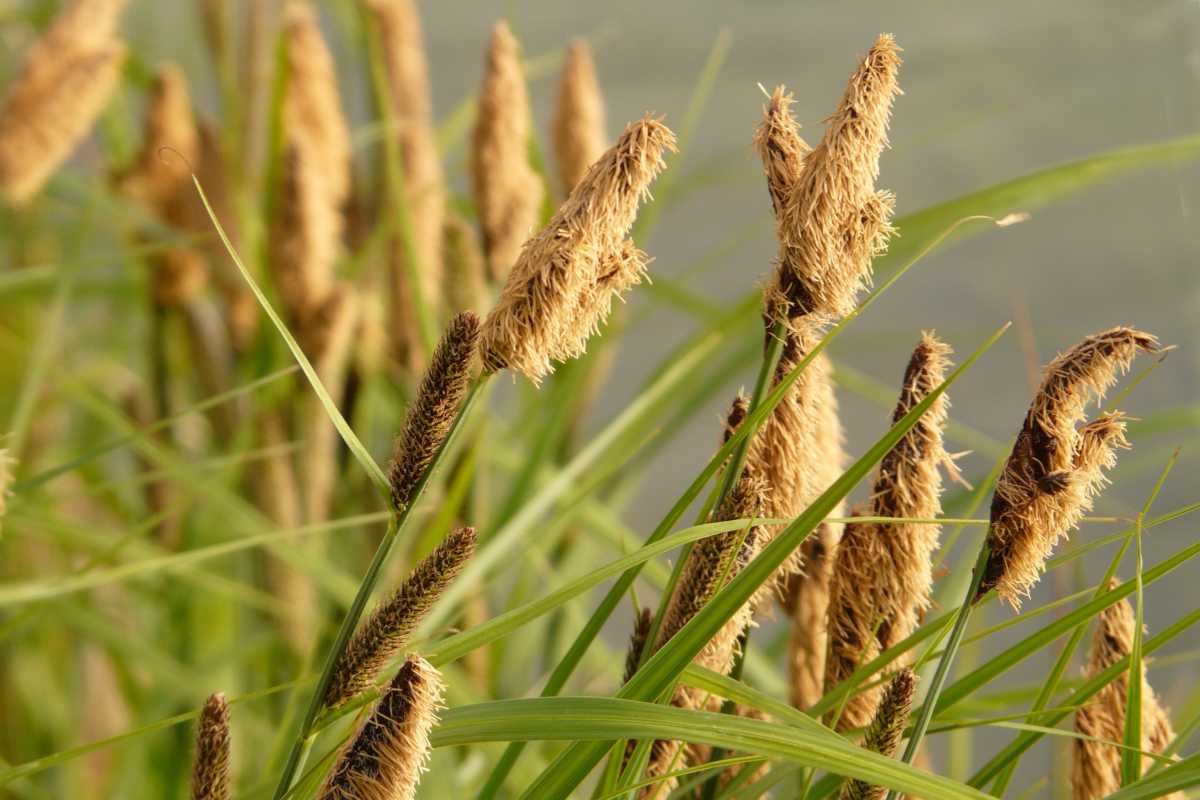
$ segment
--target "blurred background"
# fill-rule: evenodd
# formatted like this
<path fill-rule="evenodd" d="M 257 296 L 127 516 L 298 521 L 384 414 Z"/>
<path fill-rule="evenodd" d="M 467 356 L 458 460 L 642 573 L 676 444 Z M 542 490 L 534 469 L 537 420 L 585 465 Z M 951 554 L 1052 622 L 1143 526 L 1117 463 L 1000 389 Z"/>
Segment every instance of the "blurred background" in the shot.
<path fill-rule="evenodd" d="M 655 286 L 633 292 L 615 367 L 591 418 L 593 431 L 617 415 L 703 317 L 751 292 L 770 270 L 775 250 L 768 199 L 750 140 L 768 90 L 782 83 L 797 97 L 794 112 L 809 143 L 816 143 L 852 69 L 879 32 L 893 32 L 904 51 L 901 85 L 879 183 L 897 194 L 897 217 L 1045 168 L 1116 150 L 1195 135 L 1200 128 L 1200 4 L 1193 0 L 1154 0 L 1133 5 L 1115 0 L 949 4 L 941 3 L 643 2 L 570 3 L 529 1 L 503 3 L 421 3 L 437 118 L 448 123 L 479 82 L 486 39 L 495 19 L 507 17 L 529 60 L 530 90 L 538 135 L 545 140 L 561 48 L 572 35 L 590 39 L 606 101 L 610 136 L 647 111 L 662 113 L 678 131 L 694 108 L 694 131 L 670 172 L 657 226 L 642 247 L 652 255 Z M 1020 425 L 1040 365 L 1086 334 L 1119 324 L 1135 324 L 1180 347 L 1121 404 L 1132 416 L 1153 422 L 1132 428 L 1133 451 L 1124 454 L 1095 513 L 1130 516 L 1140 508 L 1172 450 L 1182 446 L 1180 461 L 1154 507 L 1161 513 L 1197 499 L 1200 434 L 1200 237 L 1194 216 L 1200 200 L 1200 164 L 1182 158 L 1115 175 L 1035 211 L 1027 222 L 944 245 L 923 260 L 833 344 L 848 452 L 855 457 L 883 434 L 902 370 L 921 329 L 934 329 L 964 355 L 1008 319 L 1015 327 L 953 390 L 951 450 L 972 450 L 960 462 L 970 479 L 982 479 Z M 726 387 L 646 464 L 645 477 L 624 518 L 640 534 L 651 527 L 715 449 L 719 417 L 734 390 L 753 383 L 756 353 L 725 377 Z M 221 95 L 203 39 L 201 19 L 191 3 L 133 0 L 122 28 L 133 52 L 148 69 L 167 59 L 183 65 L 199 107 L 216 115 Z M 370 116 L 370 97 L 352 2 L 317 3 L 338 62 L 346 105 L 359 125 Z M 25 21 L 52 13 L 54 2 L 0 3 L 0 76 L 10 77 L 31 33 Z M 1148 595 L 1146 618 L 1152 632 L 1200 601 L 1194 569 L 1184 569 L 1158 583 Z M 1151 676 L 1169 706 L 1194 702 L 1194 640 L 1175 644 Z M 1012 734 L 991 730 L 969 744 L 938 736 L 934 765 L 977 763 Z M 1110 554 L 1105 550 L 1039 586 L 1036 603 L 1075 590 L 1098 578 Z M 1195 527 L 1186 520 L 1147 533 L 1145 563 L 1156 563 L 1195 538 Z M 468 195 L 462 136 L 446 152 L 449 175 L 459 193 Z M 1062 748 L 1043 747 L 1022 766 L 1030 784 L 1039 767 L 1062 770 Z M 1016 682 L 1044 676 L 1049 655 L 1024 666 Z M 994 624 L 1010 613 L 993 607 L 976 624 Z M 90 306 L 93 320 L 105 317 L 101 298 Z M 93 146 L 76 156 L 81 163 L 99 158 Z M 737 335 L 760 336 L 753 319 Z"/>

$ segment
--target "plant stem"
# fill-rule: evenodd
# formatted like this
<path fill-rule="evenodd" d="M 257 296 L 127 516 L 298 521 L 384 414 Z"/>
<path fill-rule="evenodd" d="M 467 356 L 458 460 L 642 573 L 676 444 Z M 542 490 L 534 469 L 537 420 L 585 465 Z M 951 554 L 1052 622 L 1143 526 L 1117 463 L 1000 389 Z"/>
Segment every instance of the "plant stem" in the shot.
<path fill-rule="evenodd" d="M 920 715 L 911 732 L 901 762 L 911 764 L 934 715 L 939 696 L 947 678 L 954 659 L 960 647 L 975 604 L 976 595 L 981 584 L 991 550 L 985 538 L 973 569 L 972 579 L 956 618 L 944 651 L 929 687 Z M 897 800 L 898 793 L 892 789 L 887 796 L 887 800 Z"/>
<path fill-rule="evenodd" d="M 313 744 L 315 723 L 324 706 L 325 696 L 333 679 L 335 667 L 355 630 L 394 544 L 407 527 L 412 511 L 441 460 L 448 450 L 486 379 L 486 374 L 472 383 L 447 436 L 414 490 L 412 502 L 393 514 L 350 608 L 344 616 L 336 638 L 327 655 L 321 675 L 315 687 L 306 712 L 273 796 L 275 800 L 281 800 L 290 789 Z"/>

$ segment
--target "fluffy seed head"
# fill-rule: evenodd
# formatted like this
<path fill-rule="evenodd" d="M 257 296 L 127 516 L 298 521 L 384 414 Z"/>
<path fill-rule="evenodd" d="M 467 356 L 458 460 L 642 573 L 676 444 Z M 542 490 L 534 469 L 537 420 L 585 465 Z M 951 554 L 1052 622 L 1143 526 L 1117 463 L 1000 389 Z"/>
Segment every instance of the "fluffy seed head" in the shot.
<path fill-rule="evenodd" d="M 132 167 L 117 178 L 120 190 L 141 204 L 167 226 L 184 233 L 207 232 L 209 223 L 190 180 L 190 171 L 203 160 L 202 143 L 193 113 L 188 88 L 182 71 L 176 65 L 164 65 L 156 78 L 147 112 L 142 148 Z M 157 303 L 166 307 L 181 305 L 198 296 L 208 284 L 208 266 L 200 250 L 174 246 L 153 257 L 152 293 Z"/>
<path fill-rule="evenodd" d="M 192 778 L 192 800 L 228 800 L 231 796 L 229 708 L 224 694 L 219 692 L 210 696 L 202 708 L 198 724 L 196 749 Z"/>
<path fill-rule="evenodd" d="M 781 185 L 771 189 L 777 212 L 780 252 L 778 270 L 767 291 L 768 313 L 773 319 L 792 319 L 800 314 L 844 315 L 853 308 L 855 296 L 869 280 L 872 258 L 885 248 L 891 229 L 888 222 L 894 202 L 890 194 L 875 190 L 880 154 L 887 145 L 887 128 L 893 99 L 898 93 L 899 51 L 891 34 L 880 35 L 851 78 L 841 102 L 829 121 L 821 143 L 803 158 L 804 167 L 782 204 L 782 178 L 790 174 L 802 151 L 787 109 L 787 97 L 778 91 L 768 110 L 760 147 L 769 179 Z M 770 132 L 777 132 L 774 149 L 765 147 Z M 788 151 L 788 159 L 779 162 L 778 152 Z"/>
<path fill-rule="evenodd" d="M 282 300 L 294 320 L 301 321 L 321 304 L 333 284 L 333 268 L 344 230 L 343 207 L 350 193 L 350 137 L 340 100 L 333 58 L 325 43 L 314 10 L 307 4 L 293 1 L 285 10 L 283 26 L 285 49 L 285 82 L 282 113 L 284 163 L 282 167 L 277 208 L 270 230 L 271 264 Z"/>
<path fill-rule="evenodd" d="M 651 183 L 664 167 L 663 154 L 675 147 L 675 135 L 659 121 L 648 116 L 629 125 L 613 147 L 592 166 L 543 230 L 526 242 L 497 303 L 483 324 L 481 351 L 487 370 L 511 367 L 537 382 L 553 371 L 552 360 L 563 361 L 584 353 L 587 339 L 608 313 L 613 297 L 640 280 L 647 258 L 626 238 Z"/>
<path fill-rule="evenodd" d="M 379 674 L 404 647 L 412 633 L 440 596 L 460 573 L 473 553 L 476 542 L 475 528 L 463 528 L 454 531 L 428 556 L 412 570 L 409 576 L 390 598 L 379 605 L 355 633 L 339 660 L 325 700 L 326 707 L 332 707 L 352 698 L 371 687 Z"/>
<path fill-rule="evenodd" d="M 862 665 L 915 631 L 925 610 L 929 607 L 932 584 L 932 557 L 938 545 L 938 526 L 925 524 L 853 522 L 845 526 L 838 548 L 832 576 L 828 616 L 829 648 L 825 674 L 825 690 L 834 688 Z M 956 471 L 942 444 L 949 402 L 943 393 L 880 463 L 870 504 L 861 514 L 880 517 L 934 518 L 941 513 L 940 497 L 942 485 L 939 465 L 956 475 Z M 906 368 L 900 396 L 892 418 L 893 425 L 932 392 L 944 379 L 952 349 L 929 333 L 924 333 Z M 874 715 L 882 690 L 866 691 L 849 698 L 837 721 L 839 730 L 865 726 Z"/>
<path fill-rule="evenodd" d="M 1121 788 L 1121 751 L 1118 747 L 1084 739 L 1075 739 L 1073 744 L 1072 793 L 1074 800 L 1098 800 Z M 1094 677 L 1130 655 L 1136 628 L 1135 613 L 1128 601 L 1123 599 L 1100 613 L 1084 675 L 1088 678 Z M 1127 705 L 1128 670 L 1104 687 L 1085 705 L 1075 713 L 1075 731 L 1081 734 L 1105 741 L 1123 742 Z M 1175 737 L 1167 712 L 1159 703 L 1145 676 L 1145 662 L 1142 663 L 1142 690 L 1141 749 L 1160 754 Z M 1184 794 L 1180 792 L 1166 795 L 1169 800 L 1183 800 Z M 1144 758 L 1143 769 L 1148 768 L 1153 760 Z M 1119 584 L 1114 579 L 1109 586 L 1110 590 Z"/>
<path fill-rule="evenodd" d="M 830 361 L 821 353 L 803 370 L 752 440 L 747 463 L 757 473 L 765 478 L 769 487 L 765 516 L 790 519 L 798 515 L 840 476 L 844 459 L 842 430 L 838 414 Z M 764 586 L 756 598 L 756 607 L 762 608 L 782 587 L 788 576 L 803 573 L 812 580 L 827 584 L 834 549 L 841 534 L 841 525 L 824 523 L 781 567 L 775 581 Z M 797 318 L 795 329 L 788 332 L 774 379 L 776 384 L 794 370 L 823 335 L 819 322 L 812 317 Z M 782 530 L 778 525 L 767 528 L 768 542 Z M 814 561 L 814 569 L 804 568 L 806 559 Z M 821 602 L 821 597 L 813 597 L 811 602 Z M 819 651 L 823 659 L 823 643 Z"/>
<path fill-rule="evenodd" d="M 122 190 L 162 216 L 166 215 L 181 188 L 191 189 L 189 175 L 190 166 L 199 162 L 200 143 L 186 80 L 178 65 L 168 64 L 160 68 L 153 86 L 146 119 L 143 145 L 132 169 L 120 177 L 119 182 Z"/>
<path fill-rule="evenodd" d="M 126 0 L 75 0 L 62 11 L 27 55 L 20 72 L 14 80 L 0 110 L 0 190 L 14 206 L 28 202 L 83 139 L 103 109 L 120 76 L 126 49 L 114 34 Z"/>
<path fill-rule="evenodd" d="M 604 101 L 600 89 L 590 48 L 584 39 L 576 39 L 569 45 L 566 61 L 560 79 L 556 104 L 552 124 L 553 140 L 563 192 L 568 195 L 586 173 L 588 168 L 603 154 L 606 145 Z"/>
<path fill-rule="evenodd" d="M 1128 327 L 1117 327 L 1088 337 L 1049 363 L 996 488 L 991 508 L 988 542 L 990 553 L 977 598 L 993 588 L 1016 609 L 1037 582 L 1045 562 L 1059 539 L 1078 523 L 1105 482 L 1104 471 L 1115 463 L 1115 448 L 1128 446 L 1123 434 L 1125 426 L 1121 415 L 1107 414 L 1080 428 L 1089 400 L 1101 398 L 1139 351 L 1153 353 L 1160 351 L 1156 337 Z"/>
<path fill-rule="evenodd" d="M 440 306 L 439 288 L 443 285 L 443 238 L 445 213 L 444 181 L 433 125 L 428 69 L 420 18 L 413 0 L 370 0 L 368 4 L 377 24 L 387 70 L 392 120 L 404 175 L 405 209 L 424 302 L 433 309 Z M 420 342 L 415 313 L 407 251 L 401 240 L 392 242 L 390 275 L 392 296 L 393 341 L 399 357 L 411 366 L 417 366 Z"/>
<path fill-rule="evenodd" d="M 484 248 L 493 280 L 503 280 L 517 260 L 523 243 L 536 226 L 544 188 L 528 161 L 531 115 L 518 42 L 504 20 L 494 25 L 486 58 L 484 78 L 479 94 L 470 165 L 473 193 L 483 233 Z"/>
<path fill-rule="evenodd" d="M 787 219 L 782 215 L 792 193 L 798 184 L 804 167 L 804 160 L 810 149 L 799 133 L 800 127 L 790 111 L 795 98 L 780 85 L 773 92 L 764 111 L 764 118 L 755 132 L 753 144 L 760 157 L 777 224 L 777 238 L 783 243 L 786 232 L 778 229 Z"/>
<path fill-rule="evenodd" d="M 897 673 L 888 685 L 880 702 L 878 710 L 867 731 L 863 745 L 865 749 L 889 757 L 894 756 L 906 726 L 914 697 L 917 677 L 910 669 L 904 668 Z M 885 787 L 875 786 L 857 779 L 847 781 L 843 786 L 839 800 L 882 800 L 886 792 Z"/>
<path fill-rule="evenodd" d="M 389 479 L 392 502 L 397 509 L 406 507 L 413 499 L 416 490 L 447 435 L 467 389 L 473 356 L 479 336 L 479 320 L 473 312 L 463 311 L 452 319 L 434 353 L 416 396 L 406 416 L 404 427 L 395 444 Z"/>
<path fill-rule="evenodd" d="M 694 544 L 667 607 L 655 649 L 659 649 L 698 613 L 719 590 L 745 567 L 761 549 L 759 525 L 714 535 Z M 734 614 L 694 659 L 695 663 L 720 674 L 728 674 L 735 660 L 739 638 L 752 621 L 751 604 L 747 603 Z M 750 473 L 744 472 L 714 516 L 714 521 L 761 518 L 766 484 Z M 692 752 L 686 751 L 680 756 L 681 742 L 661 740 L 654 743 L 646 770 L 646 777 L 658 777 L 691 762 Z M 680 684 L 676 689 L 671 703 L 678 708 L 717 710 L 721 700 L 701 691 Z M 677 784 L 677 779 L 668 777 L 643 791 L 640 797 L 665 797 Z"/>
<path fill-rule="evenodd" d="M 437 721 L 437 711 L 442 705 L 444 685 L 438 670 L 418 656 L 410 655 L 354 737 L 341 752 L 333 769 L 318 793 L 319 800 L 413 800 L 422 773 L 426 771 L 430 750 L 429 734 Z"/>

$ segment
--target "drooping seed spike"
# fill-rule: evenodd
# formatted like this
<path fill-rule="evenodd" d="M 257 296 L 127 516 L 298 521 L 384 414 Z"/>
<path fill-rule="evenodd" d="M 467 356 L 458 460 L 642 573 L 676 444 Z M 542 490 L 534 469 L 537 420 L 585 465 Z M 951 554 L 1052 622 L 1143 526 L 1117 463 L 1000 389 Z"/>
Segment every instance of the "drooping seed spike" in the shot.
<path fill-rule="evenodd" d="M 976 600 L 993 588 L 1016 609 L 1039 579 L 1043 566 L 1059 539 L 1065 537 L 1091 507 L 1095 495 L 1104 482 L 1103 470 L 1115 462 L 1114 448 L 1124 446 L 1123 423 L 1118 416 L 1108 415 L 1082 427 L 1088 402 L 1100 398 L 1129 367 L 1138 352 L 1155 353 L 1161 351 L 1156 337 L 1129 327 L 1117 327 L 1088 337 L 1048 364 L 1011 453 L 1000 476 L 992 502 L 987 543 L 990 553 Z"/>
<path fill-rule="evenodd" d="M 574 358 L 584 351 L 588 337 L 603 321 L 618 293 L 639 281 L 647 258 L 626 238 L 652 182 L 665 166 L 663 155 L 675 147 L 675 135 L 657 119 L 646 117 L 629 125 L 619 139 L 590 169 L 545 227 L 524 246 L 497 303 L 483 324 L 480 347 L 485 368 L 492 371 L 512 367 L 537 383 L 553 371 L 552 362 Z"/>

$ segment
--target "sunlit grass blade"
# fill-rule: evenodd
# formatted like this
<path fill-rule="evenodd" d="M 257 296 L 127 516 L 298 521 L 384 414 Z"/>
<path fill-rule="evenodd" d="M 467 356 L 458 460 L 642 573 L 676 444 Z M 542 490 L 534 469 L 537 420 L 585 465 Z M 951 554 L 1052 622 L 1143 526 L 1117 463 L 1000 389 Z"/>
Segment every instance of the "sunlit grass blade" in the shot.
<path fill-rule="evenodd" d="M 928 774 L 858 747 L 828 731 L 802 729 L 728 715 L 685 710 L 618 698 L 563 697 L 500 701 L 448 709 L 430 738 L 436 748 L 488 741 L 534 740 L 603 741 L 627 737 L 640 739 L 675 738 L 815 766 L 930 798 L 984 798 L 988 796 L 949 779 Z"/>

